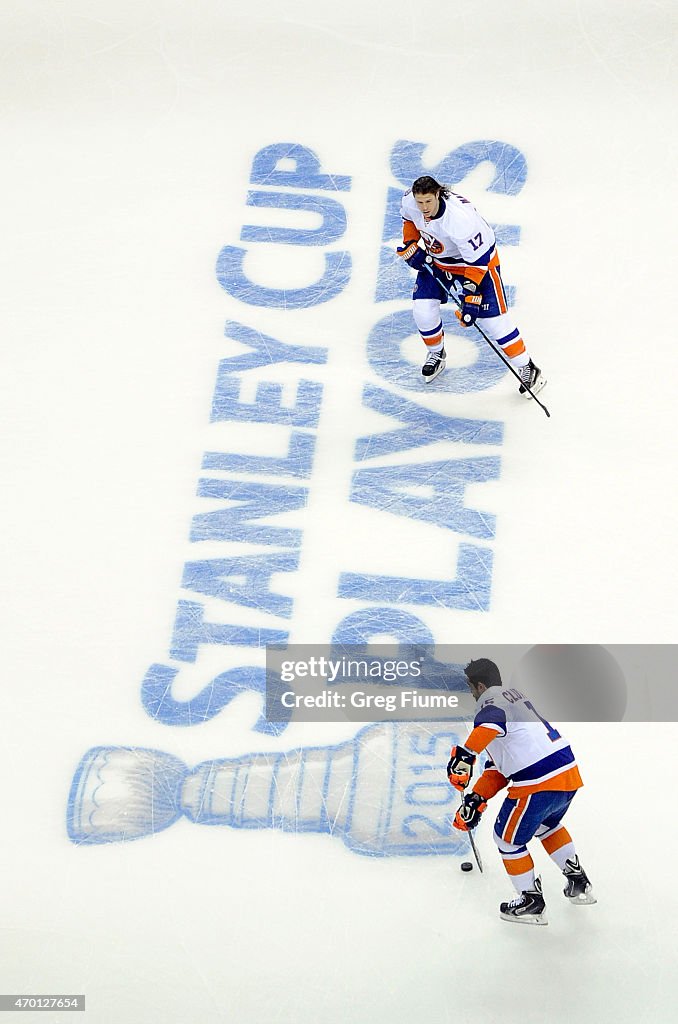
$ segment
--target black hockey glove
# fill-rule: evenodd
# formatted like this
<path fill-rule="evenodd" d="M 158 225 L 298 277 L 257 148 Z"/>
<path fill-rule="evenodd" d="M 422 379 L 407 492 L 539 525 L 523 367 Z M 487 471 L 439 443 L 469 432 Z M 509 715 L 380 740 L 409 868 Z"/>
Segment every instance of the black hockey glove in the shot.
<path fill-rule="evenodd" d="M 476 792 L 471 792 L 464 796 L 462 803 L 456 813 L 453 823 L 454 827 L 462 831 L 469 831 L 474 829 L 478 824 L 483 813 L 487 806 L 487 801 Z"/>
<path fill-rule="evenodd" d="M 397 247 L 397 254 L 413 269 L 420 270 L 427 261 L 427 255 L 426 251 L 420 248 L 415 240 L 406 245 Z"/>
<path fill-rule="evenodd" d="M 473 766 L 477 756 L 462 746 L 454 746 L 451 751 L 451 756 L 447 766 L 447 773 L 450 784 L 456 789 L 461 792 L 466 788 L 470 781 L 473 770 Z"/>
<path fill-rule="evenodd" d="M 464 327 L 469 327 L 474 324 L 482 301 L 482 295 L 475 283 L 468 279 L 463 280 L 463 295 L 461 301 L 461 309 L 457 311 L 456 315 Z"/>

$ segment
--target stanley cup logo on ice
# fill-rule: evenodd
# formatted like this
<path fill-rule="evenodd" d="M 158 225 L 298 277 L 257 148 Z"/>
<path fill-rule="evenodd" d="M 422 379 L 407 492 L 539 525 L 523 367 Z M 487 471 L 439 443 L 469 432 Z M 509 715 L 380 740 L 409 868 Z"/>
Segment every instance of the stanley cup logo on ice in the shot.
<path fill-rule="evenodd" d="M 339 835 L 353 852 L 375 856 L 457 854 L 465 850 L 465 839 L 451 829 L 457 796 L 441 770 L 452 746 L 461 742 L 449 720 L 385 721 L 363 727 L 353 738 L 336 745 L 264 752 L 205 761 L 192 768 L 170 753 L 141 747 L 99 746 L 87 751 L 76 770 L 68 801 L 68 835 L 76 844 L 104 844 L 137 839 L 163 831 L 183 816 L 196 824 L 221 825 L 237 829 L 271 829 Z M 510 683 L 524 687 L 553 721 L 614 721 L 623 718 L 628 694 L 623 672 L 613 655 L 600 645 L 538 645 L 523 651 Z M 427 684 L 433 685 L 435 664 L 449 677 L 451 663 L 427 663 Z"/>
<path fill-rule="evenodd" d="M 198 824 L 325 833 L 338 836 L 355 852 L 375 856 L 458 854 L 466 843 L 452 832 L 451 821 L 456 795 L 439 770 L 451 746 L 460 740 L 447 724 L 386 722 L 365 727 L 352 739 L 334 746 L 305 748 L 288 752 L 254 753 L 236 758 L 205 761 L 192 770 L 176 757 L 161 751 L 130 747 L 95 747 L 83 757 L 73 781 L 68 806 L 68 834 L 75 843 L 110 843 L 141 838 L 165 829 L 183 816 Z"/>

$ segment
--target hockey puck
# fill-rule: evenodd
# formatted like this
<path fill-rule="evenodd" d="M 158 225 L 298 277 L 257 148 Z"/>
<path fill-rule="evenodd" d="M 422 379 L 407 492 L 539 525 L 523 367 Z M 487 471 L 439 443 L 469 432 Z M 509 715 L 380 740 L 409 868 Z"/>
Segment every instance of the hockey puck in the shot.
<path fill-rule="evenodd" d="M 469 872 L 473 870 L 473 866 L 471 862 L 462 862 L 461 866 L 461 870 L 465 872 Z"/>

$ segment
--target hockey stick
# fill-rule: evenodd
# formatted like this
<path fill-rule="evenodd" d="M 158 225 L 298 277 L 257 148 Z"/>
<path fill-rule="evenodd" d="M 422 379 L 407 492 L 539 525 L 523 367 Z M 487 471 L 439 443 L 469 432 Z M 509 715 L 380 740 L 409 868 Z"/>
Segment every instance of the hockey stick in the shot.
<path fill-rule="evenodd" d="M 469 830 L 468 835 L 473 854 L 477 865 L 480 872 L 483 873 L 483 867 L 482 860 L 475 844 L 474 838 L 471 830 Z"/>
<path fill-rule="evenodd" d="M 498 356 L 519 382 L 520 386 L 526 390 L 534 400 L 543 410 L 549 419 L 551 414 L 547 408 L 524 382 L 520 376 L 498 347 L 491 340 L 478 325 L 477 321 L 474 321 L 474 325 L 480 334 L 490 347 Z M 454 302 L 460 310 L 462 307 L 455 293 L 448 289 L 436 274 L 428 263 L 423 263 L 424 267 L 445 292 Z"/>

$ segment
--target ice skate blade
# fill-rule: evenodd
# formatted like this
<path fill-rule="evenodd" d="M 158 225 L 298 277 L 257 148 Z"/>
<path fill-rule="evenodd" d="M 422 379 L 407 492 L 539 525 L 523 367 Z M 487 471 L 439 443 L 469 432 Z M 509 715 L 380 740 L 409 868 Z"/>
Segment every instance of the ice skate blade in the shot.
<path fill-rule="evenodd" d="M 528 914 L 517 916 L 500 912 L 501 919 L 511 923 L 516 923 L 529 925 L 544 926 L 548 925 L 548 920 L 545 912 L 538 915 L 528 915 Z"/>
<path fill-rule="evenodd" d="M 427 384 L 434 380 L 438 376 L 442 373 L 445 368 L 446 364 L 444 359 L 432 375 L 422 375 L 423 382 Z"/>
<path fill-rule="evenodd" d="M 521 397 L 531 401 L 533 396 L 539 393 L 547 384 L 547 379 L 540 375 L 537 381 L 531 387 L 531 393 L 526 390 L 520 393 Z"/>
<path fill-rule="evenodd" d="M 593 894 L 591 887 L 585 893 L 572 897 L 565 897 L 571 905 L 592 905 L 597 903 L 597 900 Z"/>

